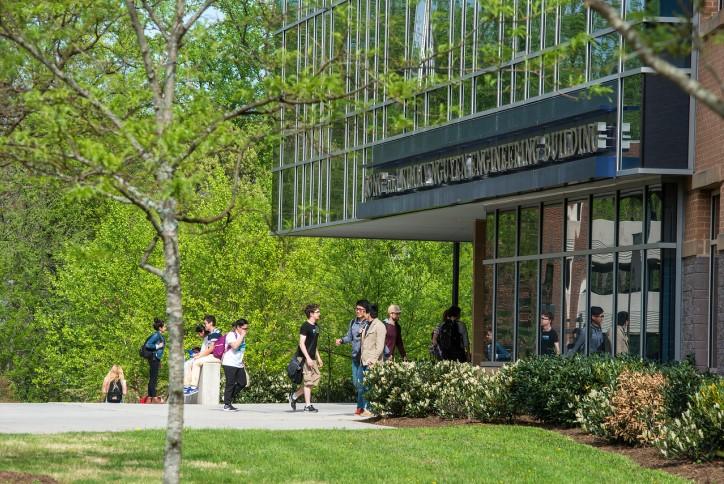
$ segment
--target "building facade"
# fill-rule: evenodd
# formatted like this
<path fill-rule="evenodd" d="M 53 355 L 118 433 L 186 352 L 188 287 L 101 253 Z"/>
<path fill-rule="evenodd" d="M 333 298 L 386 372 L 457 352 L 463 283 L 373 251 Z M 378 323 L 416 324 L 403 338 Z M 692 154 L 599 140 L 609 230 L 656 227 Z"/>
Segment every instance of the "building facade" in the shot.
<path fill-rule="evenodd" d="M 661 361 L 681 359 L 691 352 L 700 364 L 702 343 L 719 348 L 718 326 L 709 323 L 719 317 L 708 295 L 719 276 L 717 257 L 709 257 L 719 240 L 692 230 L 688 221 L 717 204 L 721 181 L 709 171 L 704 185 L 694 185 L 697 157 L 710 156 L 709 166 L 721 167 L 721 129 L 718 154 L 700 154 L 695 138 L 702 114 L 679 89 L 626 55 L 620 36 L 580 1 L 511 0 L 502 3 L 485 0 L 330 0 L 308 4 L 287 1 L 283 6 L 285 22 L 278 35 L 291 56 L 282 73 L 288 77 L 319 70 L 340 75 L 350 96 L 346 102 L 294 107 L 282 113 L 287 129 L 274 168 L 273 215 L 276 234 L 470 242 L 474 248 L 472 337 L 474 361 L 494 365 L 496 356 L 487 354 L 488 332 L 517 359 L 541 352 L 539 314 L 550 311 L 563 353 L 582 337 L 582 352 L 630 353 Z M 655 22 L 677 22 L 682 2 L 667 0 L 647 5 L 641 0 L 618 1 L 621 14 L 634 22 L 646 7 Z M 605 334 L 605 348 L 593 335 L 591 308 L 603 308 L 603 318 L 593 322 Z M 689 72 L 697 56 L 676 61 Z M 707 314 L 700 318 L 697 299 L 706 299 Z M 707 295 L 698 288 L 705 273 Z"/>

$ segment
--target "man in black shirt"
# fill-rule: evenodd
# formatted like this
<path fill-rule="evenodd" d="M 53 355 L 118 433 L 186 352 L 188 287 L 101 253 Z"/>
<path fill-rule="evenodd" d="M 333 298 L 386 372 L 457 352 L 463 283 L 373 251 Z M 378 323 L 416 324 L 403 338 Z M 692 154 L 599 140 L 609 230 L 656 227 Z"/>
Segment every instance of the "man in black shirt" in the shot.
<path fill-rule="evenodd" d="M 557 355 L 560 353 L 559 340 L 557 332 L 552 326 L 553 318 L 553 313 L 546 311 L 542 311 L 540 318 L 541 335 L 540 354 L 543 355 Z"/>
<path fill-rule="evenodd" d="M 296 411 L 296 401 L 303 393 L 305 402 L 304 412 L 315 412 L 319 411 L 311 404 L 311 391 L 313 387 L 318 386 L 320 379 L 320 370 L 323 364 L 317 349 L 317 345 L 319 333 L 319 327 L 317 323 L 320 318 L 320 312 L 319 305 L 315 304 L 308 304 L 305 308 L 304 312 L 307 318 L 300 328 L 299 335 L 299 343 L 296 356 L 300 361 L 304 360 L 303 369 L 303 382 L 299 389 L 291 395 L 289 399 L 292 409 Z"/>

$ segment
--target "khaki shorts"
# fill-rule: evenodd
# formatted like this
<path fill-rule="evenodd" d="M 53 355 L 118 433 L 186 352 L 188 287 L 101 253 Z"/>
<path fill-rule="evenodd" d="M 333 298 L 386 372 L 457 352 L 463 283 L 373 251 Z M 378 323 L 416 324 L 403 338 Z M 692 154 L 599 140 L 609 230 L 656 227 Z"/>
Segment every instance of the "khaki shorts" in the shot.
<path fill-rule="evenodd" d="M 305 360 L 303 367 L 303 382 L 304 386 L 310 387 L 314 387 L 318 386 L 321 377 L 319 369 L 316 362 L 310 367 Z"/>

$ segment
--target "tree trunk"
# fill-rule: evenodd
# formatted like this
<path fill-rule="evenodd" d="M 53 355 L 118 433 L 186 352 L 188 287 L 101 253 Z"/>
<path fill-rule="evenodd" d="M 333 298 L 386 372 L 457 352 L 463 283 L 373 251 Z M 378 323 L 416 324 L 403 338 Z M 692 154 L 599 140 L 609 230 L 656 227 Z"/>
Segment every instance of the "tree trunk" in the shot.
<path fill-rule="evenodd" d="M 178 222 L 174 214 L 167 215 L 163 217 L 162 223 L 165 267 L 164 278 L 167 299 L 166 304 L 168 336 L 168 356 L 169 374 L 168 397 L 168 414 L 164 465 L 163 482 L 170 484 L 177 484 L 180 479 L 184 402 L 183 395 L 183 319 L 181 297 L 179 247 L 178 232 Z"/>

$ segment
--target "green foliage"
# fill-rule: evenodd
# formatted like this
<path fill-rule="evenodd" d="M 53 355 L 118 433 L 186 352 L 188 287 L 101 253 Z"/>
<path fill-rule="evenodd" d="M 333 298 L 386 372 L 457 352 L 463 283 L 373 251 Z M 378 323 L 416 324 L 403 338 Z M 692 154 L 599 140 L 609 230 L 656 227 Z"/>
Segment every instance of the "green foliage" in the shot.
<path fill-rule="evenodd" d="M 662 370 L 666 378 L 666 383 L 663 390 L 666 412 L 668 417 L 673 419 L 679 417 L 686 409 L 691 398 L 698 390 L 702 383 L 707 377 L 699 372 L 690 361 L 685 360 L 681 362 L 676 362 L 663 366 Z"/>
<path fill-rule="evenodd" d="M 672 458 L 686 458 L 694 460 L 710 460 L 716 457 L 724 457 L 724 380 L 720 379 L 716 382 L 705 384 L 693 397 L 680 418 L 675 418 L 662 428 L 660 437 L 656 442 L 657 446 L 665 456 Z"/>

